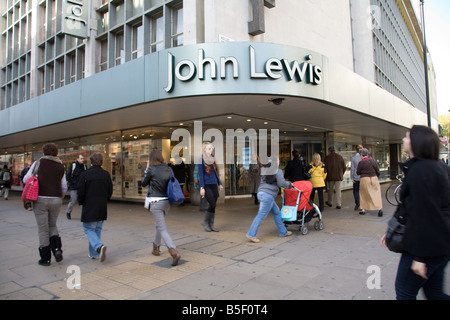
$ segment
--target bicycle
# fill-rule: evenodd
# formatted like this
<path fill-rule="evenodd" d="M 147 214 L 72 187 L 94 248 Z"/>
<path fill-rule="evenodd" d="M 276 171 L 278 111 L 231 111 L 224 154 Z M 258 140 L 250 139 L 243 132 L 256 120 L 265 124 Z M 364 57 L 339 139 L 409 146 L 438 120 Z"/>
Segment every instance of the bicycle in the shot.
<path fill-rule="evenodd" d="M 399 174 L 395 176 L 398 181 L 390 185 L 387 189 L 385 195 L 388 202 L 392 205 L 397 206 L 401 203 L 400 199 L 400 195 L 402 184 L 404 178 L 404 174 Z"/>

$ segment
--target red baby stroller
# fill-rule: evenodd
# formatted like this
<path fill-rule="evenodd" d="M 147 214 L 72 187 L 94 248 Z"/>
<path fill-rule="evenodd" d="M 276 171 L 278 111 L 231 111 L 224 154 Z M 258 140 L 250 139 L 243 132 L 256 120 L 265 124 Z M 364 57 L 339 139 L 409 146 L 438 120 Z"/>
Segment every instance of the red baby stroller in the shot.
<path fill-rule="evenodd" d="M 320 210 L 310 199 L 310 197 L 313 187 L 312 183 L 309 181 L 297 181 L 293 183 L 294 189 L 283 189 L 283 205 L 281 210 L 283 219 L 285 226 L 295 224 L 300 224 L 299 229 L 304 236 L 308 233 L 308 228 L 306 224 L 313 218 L 318 218 L 318 221 L 315 221 L 314 226 L 315 230 L 322 230 L 324 227 Z"/>

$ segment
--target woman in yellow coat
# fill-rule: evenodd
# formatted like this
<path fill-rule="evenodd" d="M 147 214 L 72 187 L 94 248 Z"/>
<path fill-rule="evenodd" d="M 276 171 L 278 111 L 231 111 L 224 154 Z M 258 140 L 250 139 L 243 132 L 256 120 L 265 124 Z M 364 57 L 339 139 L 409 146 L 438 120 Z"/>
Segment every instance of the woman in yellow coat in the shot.
<path fill-rule="evenodd" d="M 327 175 L 325 164 L 321 160 L 320 154 L 316 153 L 312 155 L 312 161 L 307 169 L 311 176 L 309 180 L 313 185 L 313 189 L 310 198 L 310 200 L 314 202 L 315 193 L 316 189 L 319 197 L 319 210 L 322 212 L 324 209 L 324 202 L 323 191 L 325 187 L 325 179 Z"/>

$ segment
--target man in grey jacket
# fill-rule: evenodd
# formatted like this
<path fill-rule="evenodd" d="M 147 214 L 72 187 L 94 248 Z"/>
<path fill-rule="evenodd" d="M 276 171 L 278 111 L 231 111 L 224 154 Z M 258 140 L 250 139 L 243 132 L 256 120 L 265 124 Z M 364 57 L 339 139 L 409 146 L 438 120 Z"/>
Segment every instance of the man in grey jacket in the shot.
<path fill-rule="evenodd" d="M 351 177 L 353 185 L 353 194 L 355 202 L 355 206 L 354 210 L 356 211 L 359 210 L 360 204 L 359 190 L 360 188 L 360 177 L 356 172 L 358 165 L 358 164 L 361 160 L 361 157 L 358 151 L 364 147 L 361 145 L 357 145 L 356 148 L 356 155 L 351 158 Z"/>
<path fill-rule="evenodd" d="M 66 215 L 67 219 L 71 219 L 71 213 L 74 206 L 78 199 L 78 190 L 77 192 L 78 186 L 79 178 L 82 172 L 86 171 L 86 166 L 84 163 L 84 156 L 80 154 L 77 158 L 76 161 L 71 164 L 68 169 L 66 175 L 66 180 L 70 188 L 70 201 L 66 210 Z"/>

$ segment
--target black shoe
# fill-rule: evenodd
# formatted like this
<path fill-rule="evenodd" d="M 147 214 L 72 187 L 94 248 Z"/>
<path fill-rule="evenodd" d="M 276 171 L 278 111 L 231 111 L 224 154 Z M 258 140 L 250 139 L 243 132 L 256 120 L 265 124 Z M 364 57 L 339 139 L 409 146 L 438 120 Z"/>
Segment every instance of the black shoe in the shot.
<path fill-rule="evenodd" d="M 383 211 L 380 209 L 378 212 L 378 217 L 382 217 L 383 215 Z"/>
<path fill-rule="evenodd" d="M 359 213 L 361 215 L 365 215 L 366 211 L 365 213 L 365 210 L 360 210 Z"/>
<path fill-rule="evenodd" d="M 56 262 L 59 262 L 63 260 L 63 254 L 62 256 L 63 251 L 61 250 L 62 248 L 62 243 L 61 239 L 59 235 L 55 235 L 49 238 L 51 251 L 52 251 L 55 258 Z"/>
<path fill-rule="evenodd" d="M 336 209 L 341 209 L 341 206 L 336 206 Z"/>
<path fill-rule="evenodd" d="M 325 202 L 327 206 L 332 207 L 332 204 L 327 201 Z"/>
<path fill-rule="evenodd" d="M 106 258 L 106 246 L 102 245 L 98 248 L 97 247 L 97 252 L 100 254 L 99 257 L 100 262 L 103 262 Z"/>
<path fill-rule="evenodd" d="M 39 265 L 46 266 L 50 266 L 51 260 L 51 251 L 50 246 L 45 246 L 47 247 L 39 248 L 39 253 L 41 258 L 38 262 Z"/>
<path fill-rule="evenodd" d="M 66 212 L 66 216 L 68 220 L 71 220 L 71 213 Z"/>
<path fill-rule="evenodd" d="M 360 206 L 359 205 L 355 205 L 354 210 L 357 211 L 358 211 Z"/>

